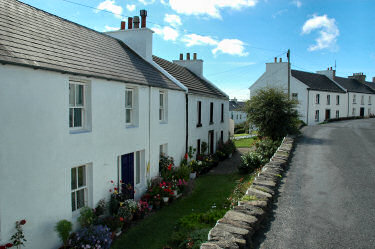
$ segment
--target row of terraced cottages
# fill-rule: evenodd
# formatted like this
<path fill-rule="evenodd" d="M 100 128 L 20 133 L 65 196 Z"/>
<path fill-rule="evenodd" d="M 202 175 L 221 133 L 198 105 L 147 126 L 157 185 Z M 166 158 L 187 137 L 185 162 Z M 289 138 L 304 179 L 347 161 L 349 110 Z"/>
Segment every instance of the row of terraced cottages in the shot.
<path fill-rule="evenodd" d="M 127 30 L 123 21 L 120 30 L 103 34 L 14 0 L 0 0 L 0 207 L 0 244 L 10 238 L 16 220 L 25 218 L 29 221 L 25 229 L 28 249 L 57 248 L 60 243 L 54 229 L 55 223 L 63 218 L 76 222 L 80 207 L 87 206 L 94 207 L 101 198 L 109 198 L 109 190 L 112 186 L 111 181 L 130 183 L 136 189 L 135 200 L 147 189 L 147 180 L 159 175 L 158 161 L 161 152 L 173 157 L 177 166 L 190 146 L 197 148 L 203 142 L 207 142 L 209 152 L 215 152 L 218 141 L 228 140 L 229 104 L 228 96 L 203 77 L 203 61 L 197 58 L 196 53 L 190 60 L 190 54 L 172 62 L 152 55 L 152 30 L 146 27 L 146 11 L 141 11 L 141 28 L 138 17 L 129 20 Z"/>
<path fill-rule="evenodd" d="M 336 76 L 336 71 L 331 68 L 313 73 L 295 70 L 288 70 L 288 63 L 275 59 L 274 63 L 266 63 L 266 72 L 250 86 L 250 95 L 254 95 L 258 89 L 266 87 L 277 87 L 282 89 L 288 93 L 288 73 L 290 78 L 290 97 L 298 101 L 297 109 L 300 115 L 300 119 L 309 125 L 314 125 L 333 118 L 352 117 L 360 116 L 363 117 L 375 115 L 375 77 L 372 82 L 365 81 L 366 76 L 362 73 L 356 73 L 346 78 Z"/>

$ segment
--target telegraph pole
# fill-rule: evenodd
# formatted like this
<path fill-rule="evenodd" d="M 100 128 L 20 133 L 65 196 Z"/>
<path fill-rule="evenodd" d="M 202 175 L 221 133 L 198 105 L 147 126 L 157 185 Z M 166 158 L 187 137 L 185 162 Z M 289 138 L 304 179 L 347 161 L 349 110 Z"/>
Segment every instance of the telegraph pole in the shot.
<path fill-rule="evenodd" d="M 286 55 L 286 56 L 288 59 L 288 99 L 290 99 L 290 49 L 288 49 L 288 51 Z"/>

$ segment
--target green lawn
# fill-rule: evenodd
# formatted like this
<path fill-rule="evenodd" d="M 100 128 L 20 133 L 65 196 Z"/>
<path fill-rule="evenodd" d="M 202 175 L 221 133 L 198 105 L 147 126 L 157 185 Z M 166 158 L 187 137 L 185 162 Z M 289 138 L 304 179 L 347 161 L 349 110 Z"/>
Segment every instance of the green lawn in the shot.
<path fill-rule="evenodd" d="M 256 139 L 256 137 L 251 137 L 253 138 L 247 138 L 236 140 L 234 140 L 234 142 L 237 148 L 250 148 L 252 146 Z"/>
<path fill-rule="evenodd" d="M 246 136 L 250 134 L 247 133 L 244 133 L 240 134 L 234 134 L 234 137 Z"/>
<path fill-rule="evenodd" d="M 175 201 L 168 206 L 164 207 L 155 213 L 128 230 L 125 234 L 115 241 L 112 247 L 114 249 L 160 249 L 167 245 L 174 230 L 177 220 L 183 216 L 196 212 L 204 212 L 210 210 L 214 204 L 219 208 L 223 206 L 227 197 L 230 195 L 236 185 L 235 180 L 241 178 L 241 175 L 235 174 L 229 175 L 205 175 L 200 177 L 195 180 L 195 186 L 192 194 L 179 200 Z"/>

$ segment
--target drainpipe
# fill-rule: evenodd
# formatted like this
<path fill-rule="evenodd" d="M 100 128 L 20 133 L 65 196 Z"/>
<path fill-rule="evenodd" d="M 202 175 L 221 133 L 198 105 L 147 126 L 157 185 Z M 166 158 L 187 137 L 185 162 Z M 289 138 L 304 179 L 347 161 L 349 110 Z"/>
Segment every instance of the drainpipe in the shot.
<path fill-rule="evenodd" d="M 188 109 L 189 111 L 188 104 L 189 104 L 188 99 L 188 93 L 185 93 L 186 99 L 186 148 L 185 153 L 188 153 L 188 130 L 189 132 L 188 127 L 189 129 L 188 122 Z"/>
<path fill-rule="evenodd" d="M 310 125 L 308 124 L 309 116 L 309 89 L 310 91 L 309 87 L 307 90 L 308 90 L 307 103 L 307 125 Z"/>
<path fill-rule="evenodd" d="M 151 98 L 152 88 L 150 85 L 149 90 L 149 109 L 148 113 L 149 115 L 148 119 L 149 118 L 148 126 L 149 132 L 148 130 L 149 135 L 148 148 L 149 146 L 148 150 L 149 158 L 148 162 L 150 165 L 150 167 L 149 176 L 151 180 Z"/>

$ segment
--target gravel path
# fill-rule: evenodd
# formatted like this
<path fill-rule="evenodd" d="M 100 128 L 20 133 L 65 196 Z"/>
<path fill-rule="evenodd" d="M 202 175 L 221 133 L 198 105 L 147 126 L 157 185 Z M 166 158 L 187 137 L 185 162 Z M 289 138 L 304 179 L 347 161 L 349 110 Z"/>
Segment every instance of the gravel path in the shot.
<path fill-rule="evenodd" d="M 242 155 L 250 151 L 250 148 L 237 148 L 237 150 L 232 156 L 232 158 L 221 161 L 218 166 L 212 169 L 208 174 L 212 174 L 210 175 L 217 174 L 229 174 L 234 173 L 238 171 L 237 166 L 240 164 L 241 160 L 241 155 Z"/>

